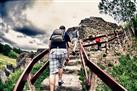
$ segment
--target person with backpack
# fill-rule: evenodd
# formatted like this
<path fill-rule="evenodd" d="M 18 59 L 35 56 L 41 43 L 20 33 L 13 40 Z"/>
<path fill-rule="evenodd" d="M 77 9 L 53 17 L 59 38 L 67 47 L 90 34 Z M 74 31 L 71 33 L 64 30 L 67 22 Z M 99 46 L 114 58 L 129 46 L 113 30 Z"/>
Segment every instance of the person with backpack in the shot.
<path fill-rule="evenodd" d="M 65 33 L 65 26 L 60 26 L 59 29 L 55 29 L 52 34 L 50 38 L 49 48 L 50 48 L 49 58 L 50 74 L 49 82 L 50 84 L 50 91 L 55 91 L 56 76 L 58 73 L 59 81 L 58 79 L 58 84 L 60 87 L 63 83 L 62 77 L 63 73 L 63 69 L 65 61 L 68 60 L 69 60 L 68 46 L 69 48 L 68 42 L 72 42 L 70 40 L 70 38 L 67 33 L 66 31 Z"/>
<path fill-rule="evenodd" d="M 79 34 L 78 28 L 74 27 L 73 26 L 73 31 L 71 33 L 71 41 L 74 46 L 73 47 L 72 54 L 75 55 L 76 53 L 75 52 L 78 44 Z"/>
<path fill-rule="evenodd" d="M 97 35 L 95 39 L 96 42 L 98 47 L 97 46 L 97 50 L 101 50 L 101 46 L 100 39 L 98 36 L 99 33 L 97 31 Z"/>

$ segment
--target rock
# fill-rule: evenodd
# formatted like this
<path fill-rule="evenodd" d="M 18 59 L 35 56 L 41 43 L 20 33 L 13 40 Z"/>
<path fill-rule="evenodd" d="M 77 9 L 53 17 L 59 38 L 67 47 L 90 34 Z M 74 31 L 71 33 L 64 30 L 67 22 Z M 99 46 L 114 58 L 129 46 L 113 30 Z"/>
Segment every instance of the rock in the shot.
<path fill-rule="evenodd" d="M 35 54 L 32 52 L 24 52 L 20 54 L 16 60 L 16 68 L 18 68 L 22 66 L 24 67 L 26 63 L 26 58 L 33 58 Z"/>
<path fill-rule="evenodd" d="M 12 64 L 8 64 L 10 65 L 6 65 L 4 71 L 6 75 L 7 76 L 8 76 L 15 71 L 15 70 Z"/>
<path fill-rule="evenodd" d="M 12 64 L 7 64 L 9 65 L 6 65 L 4 69 L 1 71 L 0 72 L 0 80 L 3 82 L 1 83 L 5 83 L 6 82 L 9 75 L 15 71 L 15 70 Z"/>
<path fill-rule="evenodd" d="M 5 72 L 4 71 L 0 71 L 0 81 L 1 79 L 2 83 L 5 83 L 7 81 L 7 77 Z"/>
<path fill-rule="evenodd" d="M 97 32 L 101 33 L 100 34 L 113 33 L 115 29 L 116 30 L 119 31 L 124 29 L 120 26 L 119 26 L 115 23 L 108 22 L 99 17 L 89 17 L 91 18 L 86 18 L 82 20 L 81 21 L 79 25 L 80 25 L 79 31 L 80 33 L 80 38 L 87 38 L 89 36 L 94 35 L 95 37 L 96 33 Z"/>

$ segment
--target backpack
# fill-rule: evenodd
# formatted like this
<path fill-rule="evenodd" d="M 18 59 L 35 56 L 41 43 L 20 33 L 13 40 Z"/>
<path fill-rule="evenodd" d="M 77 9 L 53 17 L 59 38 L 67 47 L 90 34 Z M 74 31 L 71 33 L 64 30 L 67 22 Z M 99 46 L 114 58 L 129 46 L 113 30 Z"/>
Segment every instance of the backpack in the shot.
<path fill-rule="evenodd" d="M 71 35 L 72 33 L 72 38 L 77 38 L 78 36 L 78 31 L 76 29 L 75 31 L 72 31 Z"/>
<path fill-rule="evenodd" d="M 65 31 L 60 29 L 55 29 L 53 32 L 52 36 L 51 37 L 51 41 L 54 42 L 63 42 L 64 41 L 64 37 Z"/>
<path fill-rule="evenodd" d="M 95 40 L 97 43 L 100 42 L 100 38 L 96 38 Z"/>

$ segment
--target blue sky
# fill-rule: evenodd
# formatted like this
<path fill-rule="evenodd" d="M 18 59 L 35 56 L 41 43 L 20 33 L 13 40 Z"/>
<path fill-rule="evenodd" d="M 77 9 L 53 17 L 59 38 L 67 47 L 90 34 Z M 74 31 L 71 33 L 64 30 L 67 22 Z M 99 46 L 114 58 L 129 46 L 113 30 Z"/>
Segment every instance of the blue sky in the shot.
<path fill-rule="evenodd" d="M 100 0 L 21 0 L 17 1 L 15 0 L 11 1 L 7 0 L 9 1 L 0 4 L 0 41 L 4 43 L 6 42 L 14 46 L 22 48 L 28 50 L 34 50 L 38 48 L 46 48 L 48 43 L 48 38 L 49 40 L 50 35 L 54 29 L 59 27 L 60 25 L 64 25 L 68 28 L 74 26 L 78 26 L 81 20 L 85 18 L 88 18 L 92 16 L 101 17 L 106 21 L 115 22 L 110 16 L 100 14 L 98 8 L 98 4 Z"/>

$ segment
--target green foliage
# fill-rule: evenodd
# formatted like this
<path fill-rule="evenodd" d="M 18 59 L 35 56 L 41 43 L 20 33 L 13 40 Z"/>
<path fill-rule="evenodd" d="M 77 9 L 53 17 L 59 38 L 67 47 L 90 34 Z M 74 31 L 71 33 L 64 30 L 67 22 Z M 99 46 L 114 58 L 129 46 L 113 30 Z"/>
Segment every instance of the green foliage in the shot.
<path fill-rule="evenodd" d="M 137 82 L 137 70 L 136 72 L 137 66 L 137 58 L 135 57 L 131 58 L 129 55 L 123 56 L 125 55 L 122 55 L 119 61 L 120 61 L 120 65 L 116 67 L 113 68 L 112 75 L 116 77 L 118 77 L 119 81 L 122 85 L 128 89 L 128 91 L 137 91 L 137 84 L 136 86 Z"/>
<path fill-rule="evenodd" d="M 135 35 L 137 36 L 137 15 L 136 15 L 132 18 L 131 22 L 132 26 L 133 26 Z"/>
<path fill-rule="evenodd" d="M 108 67 L 110 67 L 114 66 L 112 62 L 109 62 L 108 65 Z"/>
<path fill-rule="evenodd" d="M 134 15 L 136 11 L 136 3 L 135 5 L 136 0 L 132 1 L 134 0 L 101 0 L 101 2 L 99 4 L 99 8 L 101 13 L 109 14 L 111 16 L 116 20 L 119 22 L 120 21 L 124 21 L 122 22 L 128 21 L 132 20 L 131 19 Z"/>
<path fill-rule="evenodd" d="M 11 64 L 15 67 L 16 65 L 16 59 L 10 58 L 1 54 L 0 55 L 0 70 L 6 66 L 4 65 Z"/>
<path fill-rule="evenodd" d="M 17 58 L 17 53 L 12 50 L 8 53 L 8 57 L 13 58 Z"/>
<path fill-rule="evenodd" d="M 123 86 L 129 91 L 137 91 L 137 57 L 132 57 L 129 55 L 122 55 L 119 60 L 120 64 L 120 65 L 115 66 L 114 65 L 113 70 L 110 71 L 110 74 Z M 103 84 L 102 84 L 97 88 L 99 88 L 101 89 L 97 91 L 108 91 L 107 87 Z"/>
<path fill-rule="evenodd" d="M 10 74 L 9 78 L 8 76 L 8 80 L 4 85 L 0 80 L 0 87 L 1 91 L 12 91 L 18 79 L 22 72 L 21 70 L 18 70 L 14 73 Z"/>
<path fill-rule="evenodd" d="M 34 85 L 35 85 L 36 89 L 36 91 L 42 91 L 40 90 L 41 84 L 41 83 L 45 78 L 49 76 L 49 69 L 45 69 L 45 70 L 41 75 L 36 81 Z M 40 64 L 36 64 L 33 68 L 32 70 L 32 74 L 36 73 L 40 68 L 43 64 L 41 62 Z"/>
<path fill-rule="evenodd" d="M 0 43 L 0 53 L 4 52 L 3 51 L 3 44 Z"/>
<path fill-rule="evenodd" d="M 105 69 L 105 65 L 104 67 L 101 63 L 97 63 L 97 64 L 100 68 L 104 70 Z"/>
<path fill-rule="evenodd" d="M 13 49 L 7 44 L 4 45 L 0 43 L 0 53 L 4 54 L 4 55 L 9 57 L 12 58 L 17 58 L 17 54 L 21 53 L 21 50 L 16 48 L 13 48 Z"/>
<path fill-rule="evenodd" d="M 0 78 L 0 90 L 3 91 L 4 87 L 4 85 L 1 80 Z"/>
<path fill-rule="evenodd" d="M 82 91 L 88 91 L 85 84 L 85 75 L 83 74 L 85 74 L 83 69 L 81 68 L 80 72 L 80 76 L 79 79 L 81 82 L 82 87 Z"/>
<path fill-rule="evenodd" d="M 7 44 L 3 46 L 3 54 L 7 56 L 8 56 L 8 54 L 11 50 L 12 48 L 8 45 Z"/>
<path fill-rule="evenodd" d="M 104 83 L 102 82 L 97 86 L 96 91 L 113 91 Z"/>
<path fill-rule="evenodd" d="M 21 49 L 19 48 L 13 48 L 13 51 L 19 54 L 21 53 Z"/>

